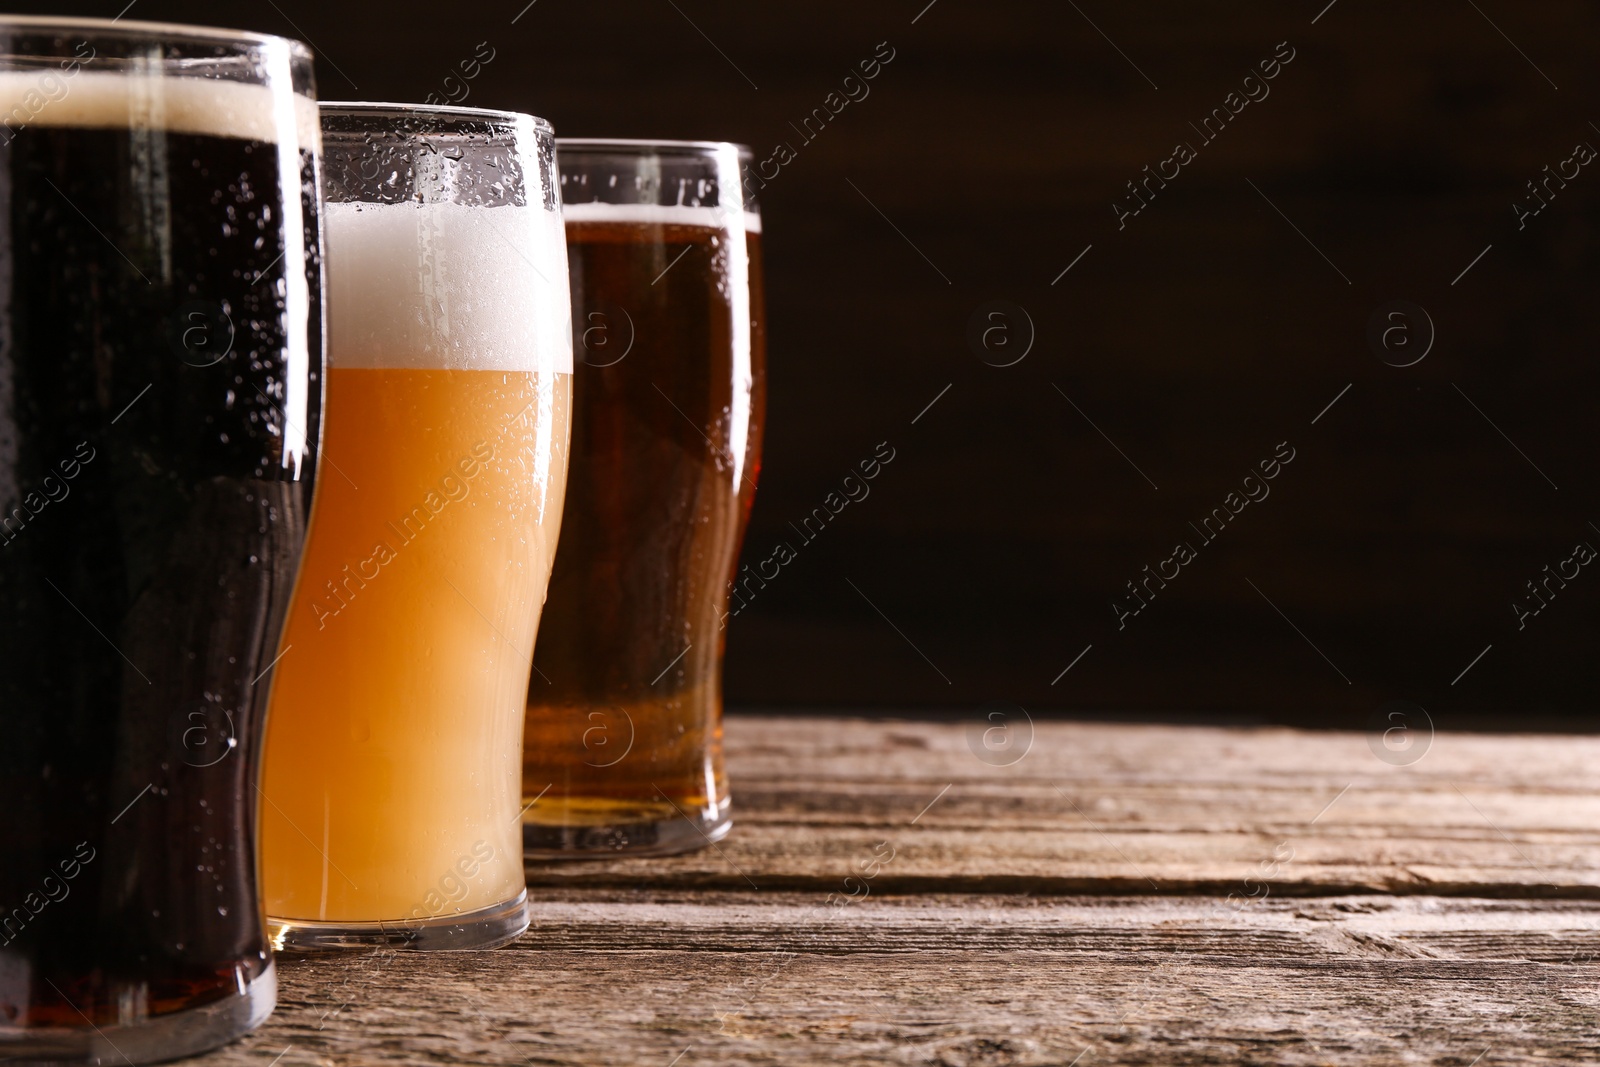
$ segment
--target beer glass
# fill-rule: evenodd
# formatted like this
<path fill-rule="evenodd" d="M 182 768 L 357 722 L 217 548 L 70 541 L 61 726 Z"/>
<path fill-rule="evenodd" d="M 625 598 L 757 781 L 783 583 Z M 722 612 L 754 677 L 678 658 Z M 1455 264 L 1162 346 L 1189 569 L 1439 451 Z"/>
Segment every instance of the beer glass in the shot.
<path fill-rule="evenodd" d="M 527 927 L 519 824 L 522 713 L 534 639 L 560 524 L 566 474 L 572 355 L 565 253 L 549 125 L 531 116 L 471 109 L 370 104 L 323 104 L 329 328 L 325 469 L 274 684 L 264 775 L 263 862 L 266 905 L 275 944 L 303 950 L 385 944 L 423 949 L 488 947 L 512 939 Z"/>
<path fill-rule="evenodd" d="M 310 54 L 299 43 L 255 34 L 128 22 L 0 17 L 0 605 L 0 1061 L 142 1064 L 205 1051 L 250 1030 L 272 1011 L 277 988 L 258 895 L 255 817 L 259 747 L 268 683 L 306 527 L 321 400 L 322 327 L 316 186 L 317 130 Z"/>
<path fill-rule="evenodd" d="M 575 342 L 573 480 L 529 694 L 523 765 L 524 843 L 530 857 L 582 856 L 600 852 L 663 854 L 701 847 L 726 835 L 731 825 L 721 743 L 721 668 L 731 580 L 759 469 L 765 387 L 760 215 L 746 180 L 749 150 L 727 143 L 562 140 L 557 142 L 571 276 Z"/>

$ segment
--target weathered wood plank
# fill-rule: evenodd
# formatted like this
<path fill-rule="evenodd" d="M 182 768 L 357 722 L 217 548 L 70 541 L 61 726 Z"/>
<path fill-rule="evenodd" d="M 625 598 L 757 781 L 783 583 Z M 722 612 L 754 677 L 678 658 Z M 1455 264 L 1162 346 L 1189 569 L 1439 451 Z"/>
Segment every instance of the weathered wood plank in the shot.
<path fill-rule="evenodd" d="M 1600 738 L 1437 734 L 1419 762 L 1403 767 L 1378 758 L 1364 734 L 1014 721 L 1019 748 L 998 754 L 983 747 L 982 724 L 734 717 L 727 724 L 737 829 L 718 849 L 664 859 L 539 865 L 528 872 L 533 886 L 664 886 L 837 891 L 887 844 L 895 856 L 876 873 L 875 887 L 894 892 L 1170 893 L 1260 894 L 1263 881 L 1278 895 L 1362 892 L 1600 898 Z"/>
<path fill-rule="evenodd" d="M 1049 780 L 1235 782 L 1245 779 L 1291 788 L 1305 779 L 1337 789 L 1353 777 L 1437 785 L 1482 781 L 1517 785 L 1530 789 L 1593 788 L 1600 784 L 1600 737 L 1468 733 L 1420 728 L 1416 740 L 1425 753 L 1407 766 L 1380 760 L 1363 732 L 1089 722 L 1031 721 L 1013 707 L 1009 720 L 932 721 L 890 718 L 728 715 L 726 740 L 730 770 L 748 780 L 802 777 L 819 780 Z M 972 745 L 991 753 L 990 760 L 1014 759 L 1018 752 L 1000 752 L 1007 737 L 997 733 L 984 749 L 981 731 L 998 723 L 1024 742 L 1027 754 L 1006 767 L 981 761 Z M 1408 751 L 1391 758 L 1413 758 Z"/>
<path fill-rule="evenodd" d="M 719 848 L 662 860 L 606 860 L 532 867 L 532 927 L 501 952 L 281 960 L 282 1006 L 263 1031 L 206 1059 L 219 1067 L 314 1064 L 813 1064 L 1043 1065 L 1257 1063 L 1474 1065 L 1587 1061 L 1600 1046 L 1600 901 L 1600 755 L 1600 739 L 1438 735 L 1423 760 L 1399 767 L 1376 757 L 1363 734 L 1036 723 L 1025 756 L 1001 767 L 964 724 L 732 718 L 727 732 L 739 827 Z"/>
<path fill-rule="evenodd" d="M 215 1065 L 384 1064 L 648 1064 L 902 1063 L 964 1065 L 1277 1063 L 1282 1064 L 1521 1064 L 1587 1061 L 1600 1044 L 1600 904 L 1360 897 L 1229 906 L 1224 900 L 1186 898 L 872 897 L 834 910 L 812 894 L 581 891 L 541 893 L 535 926 L 516 946 L 497 952 L 282 961 L 282 1006 L 261 1032 L 204 1060 Z"/>

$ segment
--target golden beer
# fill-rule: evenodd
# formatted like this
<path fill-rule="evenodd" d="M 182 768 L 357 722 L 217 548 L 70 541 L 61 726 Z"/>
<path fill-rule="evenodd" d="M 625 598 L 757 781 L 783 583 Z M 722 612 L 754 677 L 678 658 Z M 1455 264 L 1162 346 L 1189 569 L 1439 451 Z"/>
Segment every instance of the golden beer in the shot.
<path fill-rule="evenodd" d="M 278 942 L 307 948 L 445 932 L 428 944 L 462 948 L 502 940 L 525 927 L 520 819 L 522 717 L 535 634 L 560 527 L 567 461 L 571 376 L 564 254 L 558 215 L 540 206 L 330 202 L 326 208 L 330 333 L 322 480 L 271 696 L 261 817 L 265 903 Z"/>
<path fill-rule="evenodd" d="M 470 370 L 344 369 L 335 366 L 329 375 L 324 453 L 339 465 L 321 489 L 269 710 L 267 803 L 262 812 L 267 900 L 271 915 L 328 921 L 417 918 L 489 907 L 522 892 L 520 733 L 530 656 L 559 523 L 564 474 L 548 439 L 542 465 L 536 428 L 541 422 L 565 445 L 570 391 L 569 375 Z M 543 465 L 542 483 L 528 468 Z"/>

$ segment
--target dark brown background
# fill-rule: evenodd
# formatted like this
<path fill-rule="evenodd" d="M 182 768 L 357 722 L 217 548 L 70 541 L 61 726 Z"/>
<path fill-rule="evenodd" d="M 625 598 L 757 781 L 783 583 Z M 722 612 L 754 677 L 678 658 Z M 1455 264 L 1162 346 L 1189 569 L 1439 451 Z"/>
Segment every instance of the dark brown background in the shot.
<path fill-rule="evenodd" d="M 299 36 L 315 45 L 322 97 L 421 100 L 485 41 L 496 51 L 464 103 L 541 113 L 563 134 L 735 139 L 766 155 L 782 140 L 799 154 L 762 193 L 769 261 L 771 399 L 766 466 L 745 557 L 752 564 L 787 537 L 800 553 L 729 628 L 728 697 L 732 704 L 974 708 L 994 702 L 1086 714 L 1205 715 L 1361 726 L 1387 700 L 1414 700 L 1441 726 L 1590 726 L 1599 673 L 1600 573 L 1589 567 L 1520 632 L 1510 605 L 1525 584 L 1583 540 L 1600 546 L 1595 459 L 1595 229 L 1600 167 L 1588 166 L 1520 233 L 1510 205 L 1581 140 L 1600 147 L 1594 73 L 1600 14 L 1592 4 L 1471 0 L 1402 5 L 1366 0 L 1180 4 L 903 2 L 758 4 L 681 0 L 365 4 L 279 0 L 230 5 L 140 0 L 126 17 L 215 23 Z M 1119 631 L 1109 602 L 1285 439 L 1298 457 L 1144 612 Z M 1406 369 L 1381 363 L 1365 340 L 1369 315 L 1396 298 L 1423 305 L 1438 333 L 1428 358 Z M 966 339 L 973 312 L 997 298 L 1026 308 L 1037 334 L 1027 358 L 1004 369 L 981 362 Z M 898 456 L 811 546 L 787 531 L 883 440 Z M 1191 128 L 1283 40 L 1297 56 L 1213 144 L 1201 147 Z M 807 145 L 792 128 L 884 40 L 896 51 L 870 90 Z M 1200 156 L 1120 233 L 1110 204 L 1182 139 Z M 113 16 L 122 3 L 73 0 L 72 13 Z"/>

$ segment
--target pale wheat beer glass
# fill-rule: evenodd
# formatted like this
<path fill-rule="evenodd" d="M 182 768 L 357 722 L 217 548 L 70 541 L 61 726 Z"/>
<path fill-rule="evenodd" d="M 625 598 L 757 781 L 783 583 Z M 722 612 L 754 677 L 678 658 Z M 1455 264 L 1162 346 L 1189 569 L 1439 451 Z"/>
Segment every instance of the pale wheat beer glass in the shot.
<path fill-rule="evenodd" d="M 572 367 L 567 271 L 550 127 L 531 116 L 469 109 L 325 103 L 325 237 L 329 292 L 329 362 L 323 454 L 326 463 L 272 694 L 262 803 L 265 904 L 276 945 L 299 950 L 382 944 L 420 948 L 478 948 L 506 942 L 527 927 L 519 815 L 522 716 L 532 649 L 562 516 Z"/>
<path fill-rule="evenodd" d="M 702 847 L 728 833 L 731 817 L 722 754 L 722 656 L 734 567 L 760 468 L 765 382 L 760 214 L 753 196 L 748 149 L 730 143 L 562 140 L 558 147 L 575 320 L 573 483 L 546 613 L 549 623 L 530 685 L 524 759 L 524 844 L 530 857 L 583 857 L 601 853 L 664 854 Z M 741 583 L 763 581 L 747 571 Z"/>

